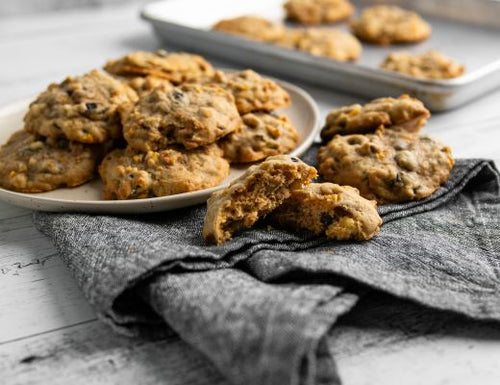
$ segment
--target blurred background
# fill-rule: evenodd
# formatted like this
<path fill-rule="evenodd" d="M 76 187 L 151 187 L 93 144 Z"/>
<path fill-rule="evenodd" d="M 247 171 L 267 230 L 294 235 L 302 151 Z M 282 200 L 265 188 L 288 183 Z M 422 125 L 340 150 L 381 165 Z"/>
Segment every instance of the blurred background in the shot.
<path fill-rule="evenodd" d="M 13 0 L 0 1 L 0 17 L 7 17 L 17 15 L 29 14 L 59 10 L 78 8 L 94 8 L 130 4 L 144 4 L 152 1 L 138 0 Z"/>

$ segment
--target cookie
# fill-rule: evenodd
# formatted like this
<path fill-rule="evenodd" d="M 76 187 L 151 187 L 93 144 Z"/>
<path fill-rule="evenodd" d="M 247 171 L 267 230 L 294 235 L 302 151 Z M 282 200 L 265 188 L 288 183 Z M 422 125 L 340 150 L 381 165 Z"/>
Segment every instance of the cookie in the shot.
<path fill-rule="evenodd" d="M 154 90 L 160 89 L 166 92 L 170 91 L 175 87 L 172 83 L 166 79 L 153 76 L 146 76 L 144 77 L 139 76 L 124 80 L 139 96 L 141 96 L 148 93 Z"/>
<path fill-rule="evenodd" d="M 338 134 L 342 135 L 374 132 L 378 127 L 390 128 L 395 126 L 408 132 L 418 133 L 425 124 L 430 116 L 430 112 L 425 107 L 422 102 L 407 95 L 403 95 L 398 98 L 378 98 L 364 105 L 356 104 L 339 108 L 332 111 L 327 115 L 325 125 L 321 132 L 321 137 L 324 142 L 328 141 Z"/>
<path fill-rule="evenodd" d="M 75 142 L 70 142 L 64 139 L 38 137 L 21 130 L 14 133 L 7 142 L 0 149 L 0 186 L 10 190 L 26 193 L 34 193 L 50 191 L 63 186 L 74 187 L 93 179 L 95 170 L 101 156 L 101 147 L 96 145 L 87 145 Z"/>
<path fill-rule="evenodd" d="M 409 43 L 418 42 L 426 39 L 430 36 L 431 28 L 429 24 L 420 17 L 417 13 L 400 8 L 396 6 L 383 5 L 379 5 L 364 9 L 360 18 L 351 22 L 351 28 L 354 34 L 364 41 L 381 45 L 388 45 L 398 43 Z"/>
<path fill-rule="evenodd" d="M 260 160 L 270 156 L 284 154 L 295 148 L 300 139 L 300 135 L 291 123 L 288 117 L 284 115 L 273 115 L 265 113 L 249 113 L 242 116 L 243 124 L 240 130 L 229 135 L 219 142 L 220 147 L 223 149 L 225 158 L 231 162 L 238 163 L 252 162 Z"/>
<path fill-rule="evenodd" d="M 440 53 L 434 50 L 424 53 L 415 55 L 405 52 L 397 52 L 389 54 L 379 68 L 402 73 L 416 78 L 429 79 L 449 79 L 458 77 L 463 75 L 465 71 L 465 67 Z"/>
<path fill-rule="evenodd" d="M 326 235 L 327 238 L 337 240 L 369 240 L 379 232 L 382 221 L 377 211 L 376 201 L 366 199 L 360 196 L 357 189 L 349 186 L 342 186 L 331 183 L 312 183 L 300 189 L 292 191 L 291 196 L 269 216 L 269 220 L 272 224 L 292 231 L 307 230 L 316 235 Z"/>
<path fill-rule="evenodd" d="M 360 57 L 362 50 L 361 44 L 352 34 L 333 28 L 308 28 L 299 33 L 298 38 L 296 34 L 295 49 L 306 52 L 313 55 L 327 57 L 339 61 L 355 61 Z"/>
<path fill-rule="evenodd" d="M 59 84 L 52 84 L 31 103 L 27 113 L 24 118 L 25 130 L 31 133 L 54 138 L 65 138 L 69 140 L 85 143 L 103 143 L 113 139 L 121 137 L 122 131 L 119 111 L 130 108 L 137 99 L 137 95 L 132 89 L 122 82 L 97 70 L 94 70 L 82 76 L 69 77 Z"/>
<path fill-rule="evenodd" d="M 130 53 L 119 59 L 108 61 L 104 67 L 106 71 L 114 75 L 121 76 L 145 76 L 149 75 L 166 79 L 175 84 L 179 84 L 186 81 L 209 75 L 213 73 L 213 69 L 210 63 L 201 56 L 182 52 L 171 53 L 161 50 L 154 52 L 149 52 L 141 51 Z"/>
<path fill-rule="evenodd" d="M 327 145 L 322 147 L 318 153 L 319 169 L 325 180 L 343 185 L 348 185 L 358 188 L 363 197 L 376 200 L 379 204 L 404 202 L 426 198 L 439 188 L 448 178 L 454 162 L 450 148 L 438 141 L 427 136 L 418 136 L 401 131 L 393 130 L 386 130 L 382 128 L 372 134 L 358 135 L 335 136 Z"/>
<path fill-rule="evenodd" d="M 234 97 L 228 92 L 217 86 L 209 85 L 184 85 L 167 92 L 160 90 L 155 90 L 143 95 L 133 109 L 123 115 L 124 137 L 131 148 L 140 151 L 161 150 L 172 144 L 180 144 L 189 149 L 210 144 L 238 129 L 241 124 L 241 119 L 234 103 Z"/>
<path fill-rule="evenodd" d="M 291 101 L 290 96 L 282 87 L 272 80 L 264 77 L 252 70 L 244 70 L 237 72 L 227 72 L 217 71 L 214 77 L 204 79 L 204 83 L 215 84 L 227 90 L 233 94 L 238 111 L 242 115 L 250 112 L 265 111 L 269 112 L 279 108 L 284 108 L 290 105 Z"/>
<path fill-rule="evenodd" d="M 347 0 L 289 0 L 284 5 L 287 18 L 302 24 L 312 25 L 324 23 L 331 23 L 344 20 L 350 17 L 354 11 L 353 5 Z"/>
<path fill-rule="evenodd" d="M 127 149 L 116 149 L 107 155 L 99 167 L 99 173 L 102 179 L 104 199 L 119 199 L 117 200 L 157 197 L 199 190 L 217 186 L 229 175 L 229 164 L 222 156 L 222 152 L 215 144 L 194 150 L 186 150 L 181 147 L 173 147 L 158 152 L 150 151 L 143 153 Z"/>
<path fill-rule="evenodd" d="M 300 188 L 309 183 L 317 174 L 315 168 L 308 166 L 297 158 L 281 155 L 268 158 L 260 164 L 252 166 L 240 177 L 232 182 L 228 188 L 213 193 L 207 202 L 207 210 L 203 230 L 203 237 L 206 242 L 212 244 L 221 244 L 230 239 L 235 232 L 250 227 L 256 223 L 258 219 L 271 212 L 290 196 L 292 190 Z"/>
<path fill-rule="evenodd" d="M 283 35 L 284 29 L 283 25 L 275 23 L 260 17 L 254 16 L 241 16 L 234 18 L 221 20 L 212 27 L 212 30 L 228 34 L 236 35 L 263 42 L 273 42 L 279 39 Z"/>

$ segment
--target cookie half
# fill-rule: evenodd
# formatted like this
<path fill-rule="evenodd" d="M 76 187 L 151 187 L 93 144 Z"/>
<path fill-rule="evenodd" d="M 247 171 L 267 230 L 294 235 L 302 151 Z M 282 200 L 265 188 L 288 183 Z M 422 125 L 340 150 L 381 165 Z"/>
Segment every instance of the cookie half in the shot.
<path fill-rule="evenodd" d="M 339 108 L 332 111 L 327 115 L 325 125 L 321 132 L 321 137 L 324 142 L 328 142 L 337 134 L 343 135 L 374 132 L 378 127 L 390 128 L 397 125 L 398 129 L 413 133 L 418 133 L 425 124 L 430 116 L 430 113 L 419 99 L 412 98 L 407 95 L 403 95 L 398 98 L 378 98 L 364 105 L 356 104 Z"/>
<path fill-rule="evenodd" d="M 290 196 L 292 190 L 300 188 L 309 183 L 317 174 L 316 169 L 305 164 L 297 158 L 284 155 L 278 155 L 267 159 L 259 165 L 252 166 L 240 177 L 232 182 L 228 188 L 215 192 L 207 202 L 207 212 L 204 223 L 203 236 L 207 243 L 216 244 L 221 244 L 230 239 L 235 232 L 242 229 L 251 227 L 260 218 L 271 212 Z"/>
<path fill-rule="evenodd" d="M 421 41 L 426 39 L 430 36 L 431 28 L 429 24 L 420 17 L 417 13 L 403 9 L 396 6 L 382 5 L 378 5 L 367 8 L 363 10 L 360 18 L 351 22 L 351 28 L 354 34 L 362 40 L 371 43 L 383 45 L 388 45 L 398 43 L 412 43 Z"/>
<path fill-rule="evenodd" d="M 380 229 L 382 221 L 377 211 L 376 201 L 366 199 L 360 196 L 358 189 L 348 186 L 342 186 L 331 183 L 312 183 L 300 189 L 292 191 L 291 196 L 269 216 L 270 222 L 293 232 L 304 229 L 309 231 L 316 235 L 326 235 L 327 238 L 337 240 L 367 240 L 372 238 Z"/>
<path fill-rule="evenodd" d="M 284 5 L 287 18 L 302 24 L 312 25 L 324 23 L 331 23 L 344 20 L 350 17 L 354 11 L 353 5 L 347 0 L 289 0 Z"/>
<path fill-rule="evenodd" d="M 21 130 L 13 134 L 7 142 L 0 149 L 0 186 L 13 191 L 28 193 L 34 193 L 50 191 L 63 186 L 72 187 L 80 185 L 94 178 L 96 167 L 102 156 L 103 149 L 99 146 L 82 144 L 61 139 L 38 137 Z"/>
<path fill-rule="evenodd" d="M 286 115 L 274 115 L 266 113 L 250 113 L 242 116 L 243 124 L 240 130 L 229 135 L 220 141 L 219 146 L 224 150 L 224 157 L 233 163 L 242 163 L 258 161 L 267 157 L 281 154 L 285 154 L 295 148 L 300 139 L 300 135 Z"/>
<path fill-rule="evenodd" d="M 382 204 L 403 202 L 422 199 L 432 195 L 449 177 L 454 161 L 451 155 L 451 149 L 439 141 L 426 136 L 417 136 L 400 131 L 379 129 L 374 134 L 336 136 L 326 145 L 321 148 L 318 154 L 319 169 L 325 180 L 342 185 L 349 185 L 358 188 L 361 195 L 368 199 L 373 199 Z"/>
<path fill-rule="evenodd" d="M 161 150 L 172 144 L 181 144 L 188 149 L 210 144 L 238 129 L 241 124 L 241 119 L 234 103 L 234 98 L 231 93 L 217 86 L 209 85 L 184 85 L 166 92 L 161 89 L 157 89 L 142 95 L 139 101 L 133 109 L 123 115 L 124 137 L 131 148 L 140 151 Z"/>
<path fill-rule="evenodd" d="M 118 59 L 108 61 L 104 67 L 106 71 L 114 75 L 121 76 L 147 76 L 149 75 L 166 79 L 175 84 L 179 84 L 183 82 L 209 75 L 213 73 L 213 69 L 210 63 L 200 56 L 188 53 L 180 52 L 169 53 L 162 50 L 155 52 L 138 51 L 128 54 Z"/>
<path fill-rule="evenodd" d="M 46 91 L 42 92 L 30 105 L 27 113 L 24 118 L 25 130 L 31 133 L 54 138 L 62 138 L 83 143 L 103 143 L 121 137 L 122 129 L 120 118 L 120 110 L 129 109 L 137 99 L 137 94 L 126 84 L 100 71 L 94 70 L 82 76 L 69 77 L 59 84 L 51 84 Z"/>
<path fill-rule="evenodd" d="M 202 148 L 188 151 L 180 147 L 174 147 L 157 152 L 151 151 L 144 153 L 128 150 L 117 149 L 107 155 L 99 167 L 99 173 L 103 182 L 103 193 L 104 199 L 120 199 L 118 200 L 157 197 L 199 190 L 217 186 L 229 175 L 229 164 L 222 156 L 222 152 L 215 144 Z"/>

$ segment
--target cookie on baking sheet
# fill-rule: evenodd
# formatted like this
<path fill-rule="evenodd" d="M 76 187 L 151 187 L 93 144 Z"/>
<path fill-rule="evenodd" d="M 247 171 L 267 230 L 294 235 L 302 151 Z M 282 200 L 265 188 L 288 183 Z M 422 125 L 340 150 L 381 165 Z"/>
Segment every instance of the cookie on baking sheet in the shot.
<path fill-rule="evenodd" d="M 28 193 L 33 193 L 49 191 L 63 186 L 74 187 L 93 179 L 96 167 L 101 157 L 102 149 L 97 145 L 90 145 L 59 139 L 39 137 L 21 130 L 14 133 L 10 138 L 0 149 L 0 186 L 13 191 Z"/>
<path fill-rule="evenodd" d="M 222 152 L 215 144 L 193 150 L 186 150 L 181 147 L 172 147 L 158 152 L 150 151 L 143 153 L 127 149 L 117 149 L 107 154 L 99 168 L 99 173 L 102 179 L 104 199 L 119 199 L 117 200 L 157 197 L 199 190 L 217 186 L 229 175 L 229 163 L 222 156 Z"/>
<path fill-rule="evenodd" d="M 241 119 L 234 103 L 234 98 L 231 93 L 217 86 L 189 84 L 174 88 L 169 93 L 162 90 L 155 90 L 143 95 L 133 109 L 123 114 L 124 136 L 130 147 L 139 151 L 161 150 L 172 144 L 181 144 L 188 149 L 192 149 L 212 143 L 238 129 L 241 124 Z"/>
<path fill-rule="evenodd" d="M 396 6 L 384 5 L 378 5 L 364 9 L 359 19 L 351 21 L 351 28 L 354 34 L 364 41 L 376 44 L 387 45 L 398 43 L 409 43 L 418 42 L 426 39 L 430 36 L 431 28 L 429 24 L 420 17 L 417 13 L 400 8 Z"/>
<path fill-rule="evenodd" d="M 288 0 L 284 5 L 286 13 L 288 19 L 303 24 L 313 25 L 316 24 L 338 22 L 348 18 L 354 13 L 354 6 L 347 0 Z"/>
<path fill-rule="evenodd" d="M 153 76 L 146 76 L 144 77 L 140 76 L 129 78 L 123 80 L 140 96 L 141 96 L 150 92 L 159 89 L 165 91 L 170 91 L 175 87 L 170 81 L 166 79 Z"/>
<path fill-rule="evenodd" d="M 113 139 L 121 137 L 122 131 L 119 112 L 123 109 L 129 109 L 137 99 L 137 94 L 126 84 L 100 71 L 94 70 L 89 73 L 81 76 L 69 77 L 59 84 L 51 84 L 46 91 L 42 92 L 30 105 L 27 113 L 24 118 L 25 128 L 28 132 L 54 138 L 65 138 L 69 140 L 85 143 L 103 143 Z"/>
<path fill-rule="evenodd" d="M 262 76 L 252 70 L 244 70 L 237 72 L 227 72 L 217 71 L 213 77 L 204 79 L 203 83 L 212 83 L 218 85 L 232 93 L 235 99 L 236 105 L 240 114 L 259 111 L 272 111 L 279 108 L 285 108 L 291 104 L 290 96 L 284 89 L 271 79 Z"/>
<path fill-rule="evenodd" d="M 449 79 L 458 77 L 463 75 L 465 71 L 465 67 L 450 58 L 445 56 L 438 51 L 433 50 L 428 52 L 420 54 L 411 54 L 407 52 L 398 52 L 390 53 L 379 67 L 382 69 L 402 73 L 413 77 L 427 79 Z"/>
<path fill-rule="evenodd" d="M 304 163 L 297 158 L 284 155 L 279 155 L 268 158 L 260 164 L 252 166 L 240 177 L 232 182 L 228 188 L 213 193 L 207 202 L 207 211 L 203 231 L 203 237 L 207 243 L 216 244 L 221 244 L 230 239 L 234 233 L 242 229 L 251 227 L 259 219 L 272 211 L 290 196 L 292 190 L 300 188 L 309 183 L 317 174 L 316 169 Z"/>
<path fill-rule="evenodd" d="M 295 48 L 301 51 L 307 52 L 313 55 L 327 57 L 339 61 L 355 61 L 360 57 L 362 50 L 361 44 L 356 37 L 349 33 L 338 29 L 330 28 L 309 28 L 300 32 L 295 43 Z"/>
<path fill-rule="evenodd" d="M 273 42 L 279 39 L 283 34 L 284 30 L 284 26 L 278 23 L 274 23 L 266 19 L 255 16 L 247 15 L 234 18 L 221 20 L 212 27 L 212 30 L 229 34 L 242 36 L 254 40 L 265 42 Z"/>
<path fill-rule="evenodd" d="M 396 130 L 385 130 L 381 128 L 373 134 L 336 136 L 327 144 L 320 148 L 318 155 L 319 169 L 325 180 L 343 185 L 348 185 L 358 188 L 361 195 L 368 199 L 373 199 L 381 204 L 402 202 L 426 198 L 436 191 L 449 177 L 454 161 L 451 155 L 451 149 L 442 143 L 427 136 L 419 136 Z"/>
<path fill-rule="evenodd" d="M 243 124 L 240 130 L 229 135 L 220 141 L 219 146 L 224 150 L 224 157 L 233 163 L 239 163 L 252 162 L 263 159 L 269 156 L 284 154 L 295 148 L 300 139 L 300 135 L 292 124 L 287 116 L 283 115 L 274 115 L 266 113 L 249 113 L 242 116 Z"/>
<path fill-rule="evenodd" d="M 379 127 L 389 128 L 394 126 L 411 133 L 418 133 L 425 124 L 430 116 L 430 112 L 425 107 L 422 102 L 407 95 L 403 95 L 398 98 L 389 97 L 376 99 L 364 105 L 356 104 L 339 108 L 332 111 L 327 115 L 325 125 L 321 132 L 321 137 L 324 142 L 331 140 L 337 134 L 343 135 L 374 132 Z"/>
<path fill-rule="evenodd" d="M 300 189 L 292 191 L 291 196 L 268 217 L 271 223 L 292 231 L 307 230 L 316 235 L 326 235 L 328 239 L 343 240 L 367 240 L 372 238 L 380 229 L 382 221 L 377 211 L 376 201 L 366 199 L 360 196 L 358 189 L 348 186 L 342 186 L 331 183 L 312 183 Z"/>
<path fill-rule="evenodd" d="M 205 60 L 202 56 L 188 53 L 180 52 L 169 53 L 162 50 L 155 52 L 138 51 L 128 54 L 118 59 L 108 61 L 104 67 L 106 71 L 114 75 L 121 76 L 145 76 L 149 75 L 166 79 L 175 84 L 179 84 L 186 81 L 209 75 L 213 73 L 213 69 L 210 63 Z"/>

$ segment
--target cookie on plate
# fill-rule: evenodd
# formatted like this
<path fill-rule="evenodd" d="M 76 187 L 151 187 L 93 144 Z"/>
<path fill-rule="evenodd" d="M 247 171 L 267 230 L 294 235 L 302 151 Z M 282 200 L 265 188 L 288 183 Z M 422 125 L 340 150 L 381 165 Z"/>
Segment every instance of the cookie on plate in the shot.
<path fill-rule="evenodd" d="M 432 195 L 448 178 L 454 162 L 450 148 L 442 143 L 427 136 L 418 136 L 401 131 L 393 130 L 385 130 L 381 128 L 372 134 L 358 135 L 335 136 L 329 143 L 321 148 L 318 154 L 319 169 L 325 180 L 343 185 L 348 185 L 358 188 L 361 195 L 368 199 L 373 199 L 382 204 L 403 202 L 422 199 Z"/>
<path fill-rule="evenodd" d="M 194 150 L 186 150 L 181 147 L 172 147 L 158 152 L 150 151 L 143 153 L 127 149 L 117 149 L 107 154 L 99 167 L 99 171 L 103 184 L 103 193 L 104 199 L 133 199 L 157 197 L 199 190 L 217 186 L 229 175 L 229 163 L 222 156 L 222 152 L 215 144 Z"/>
<path fill-rule="evenodd" d="M 238 111 L 242 115 L 250 112 L 265 111 L 272 111 L 279 108 L 285 108 L 291 104 L 290 96 L 284 89 L 271 79 L 262 76 L 252 70 L 244 70 L 237 72 L 227 72 L 217 71 L 215 75 L 211 78 L 207 78 L 202 82 L 215 84 L 227 90 L 233 94 Z"/>
<path fill-rule="evenodd" d="M 337 240 L 367 240 L 372 238 L 380 229 L 382 221 L 377 211 L 376 201 L 366 199 L 360 196 L 358 189 L 348 186 L 342 186 L 331 183 L 312 183 L 300 189 L 292 191 L 291 196 L 268 217 L 271 223 L 292 231 L 307 230 L 316 235 L 326 235 L 327 238 Z"/>
<path fill-rule="evenodd" d="M 443 55 L 439 51 L 433 50 L 428 52 L 420 54 L 411 54 L 407 52 L 396 52 L 389 54 L 380 66 L 381 69 L 397 72 L 418 78 L 427 79 L 449 79 L 458 77 L 463 75 L 466 67 Z"/>
<path fill-rule="evenodd" d="M 260 164 L 252 166 L 240 177 L 232 182 L 228 188 L 213 193 L 207 202 L 207 211 L 203 231 L 203 237 L 207 243 L 216 244 L 221 244 L 230 239 L 235 232 L 252 226 L 260 218 L 271 212 L 290 196 L 292 190 L 300 188 L 309 183 L 317 174 L 316 169 L 305 164 L 297 158 L 284 155 L 279 155 L 268 158 Z"/>
<path fill-rule="evenodd" d="M 0 149 L 0 186 L 13 191 L 28 193 L 35 193 L 49 191 L 63 186 L 74 187 L 93 179 L 96 167 L 101 157 L 102 149 L 97 145 L 90 145 L 59 139 L 38 137 L 21 130 L 14 133 L 7 142 Z"/>
<path fill-rule="evenodd" d="M 122 136 L 122 126 L 120 120 L 120 110 L 130 108 L 137 99 L 137 95 L 129 86 L 114 78 L 97 70 L 94 70 L 82 76 L 69 77 L 59 84 L 51 84 L 46 91 L 42 92 L 30 105 L 27 113 L 24 118 L 25 129 L 31 133 L 54 138 L 65 138 L 69 140 L 85 143 L 103 143 Z"/>
<path fill-rule="evenodd" d="M 303 24 L 313 25 L 316 24 L 338 22 L 348 18 L 354 13 L 354 6 L 347 0 L 288 0 L 284 5 L 286 13 L 288 19 Z"/>
<path fill-rule="evenodd" d="M 224 157 L 233 163 L 241 163 L 258 161 L 269 156 L 284 154 L 295 148 L 300 139 L 300 135 L 292 124 L 287 116 L 283 115 L 274 115 L 266 113 L 249 113 L 242 116 L 243 124 L 240 130 L 229 135 L 218 143 L 224 152 Z"/>
<path fill-rule="evenodd" d="M 162 90 L 155 90 L 143 95 L 133 109 L 123 114 L 124 136 L 130 147 L 139 151 L 161 150 L 172 144 L 181 144 L 188 149 L 192 149 L 212 143 L 238 129 L 241 124 L 241 119 L 234 103 L 234 98 L 231 93 L 217 86 L 211 85 L 206 86 L 190 84 L 174 88 L 169 93 Z"/>
<path fill-rule="evenodd" d="M 361 44 L 356 37 L 349 33 L 338 29 L 330 28 L 309 28 L 302 31 L 298 37 L 294 47 L 301 51 L 307 52 L 313 55 L 327 57 L 339 61 L 355 61 L 360 57 L 362 50 Z"/>
<path fill-rule="evenodd" d="M 175 87 L 170 81 L 166 79 L 153 76 L 147 76 L 143 77 L 141 76 L 137 76 L 129 79 L 125 79 L 126 83 L 140 96 L 141 96 L 155 90 L 159 89 L 165 91 L 170 91 Z"/>
<path fill-rule="evenodd" d="M 420 17 L 417 13 L 400 8 L 396 6 L 382 5 L 378 5 L 364 9 L 359 19 L 351 21 L 351 28 L 354 34 L 364 41 L 381 45 L 388 45 L 398 43 L 412 43 L 421 41 L 426 39 L 430 36 L 431 28 L 429 24 Z"/>
<path fill-rule="evenodd" d="M 324 142 L 331 140 L 337 134 L 343 135 L 374 132 L 379 127 L 389 128 L 396 126 L 400 129 L 413 133 L 418 133 L 425 124 L 430 116 L 430 113 L 419 99 L 412 98 L 407 95 L 403 95 L 398 98 L 389 97 L 376 99 L 364 105 L 356 104 L 339 108 L 332 111 L 327 115 L 325 125 L 321 132 L 321 137 Z"/>
<path fill-rule="evenodd" d="M 181 52 L 168 53 L 162 50 L 155 52 L 151 52 L 141 51 L 130 53 L 119 59 L 108 61 L 104 67 L 106 71 L 114 75 L 121 76 L 145 76 L 149 75 L 166 79 L 175 84 L 179 84 L 183 82 L 212 74 L 213 70 L 212 65 L 199 55 Z"/>
<path fill-rule="evenodd" d="M 212 27 L 212 30 L 224 33 L 241 36 L 254 40 L 265 42 L 273 42 L 279 39 L 283 35 L 284 29 L 283 24 L 275 23 L 263 18 L 255 16 L 248 15 L 229 19 L 225 19 L 218 22 Z"/>

